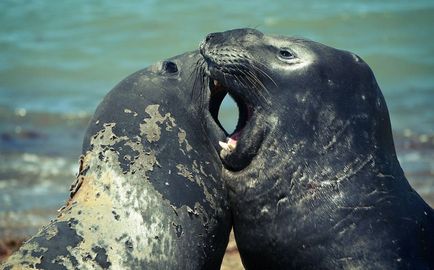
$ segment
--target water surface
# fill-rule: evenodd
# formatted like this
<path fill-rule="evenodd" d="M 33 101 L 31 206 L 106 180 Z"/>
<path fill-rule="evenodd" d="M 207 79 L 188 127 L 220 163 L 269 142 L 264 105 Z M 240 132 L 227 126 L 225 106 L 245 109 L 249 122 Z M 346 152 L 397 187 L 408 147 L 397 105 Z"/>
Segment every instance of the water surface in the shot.
<path fill-rule="evenodd" d="M 52 217 L 68 196 L 68 188 L 75 176 L 82 138 L 89 118 L 104 95 L 124 77 L 156 61 L 195 49 L 207 33 L 242 27 L 254 27 L 268 34 L 276 34 L 301 36 L 335 47 L 355 52 L 370 65 L 385 96 L 389 108 L 400 161 L 412 185 L 433 205 L 434 198 L 434 1 L 427 1 L 316 1 L 203 1 L 199 2 L 167 1 L 47 1 L 6 1 L 0 1 L 0 236 L 29 233 Z M 233 128 L 237 110 L 228 102 L 223 105 L 221 117 L 228 129 Z"/>

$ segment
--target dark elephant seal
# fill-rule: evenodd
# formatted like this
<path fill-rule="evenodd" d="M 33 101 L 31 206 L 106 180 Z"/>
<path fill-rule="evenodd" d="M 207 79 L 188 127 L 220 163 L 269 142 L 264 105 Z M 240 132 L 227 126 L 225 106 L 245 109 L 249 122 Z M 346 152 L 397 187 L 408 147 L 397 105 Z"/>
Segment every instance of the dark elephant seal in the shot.
<path fill-rule="evenodd" d="M 236 101 L 241 112 L 238 127 L 227 142 L 223 140 L 221 155 L 227 169 L 224 176 L 229 187 L 235 234 L 244 265 L 248 269 L 434 269 L 434 212 L 412 188 L 405 177 L 396 156 L 386 104 L 370 67 L 356 55 L 304 39 L 279 36 L 268 36 L 250 28 L 209 34 L 201 45 L 201 52 L 207 64 L 213 96 L 228 92 Z M 212 98 L 210 108 L 219 108 Z"/>
<path fill-rule="evenodd" d="M 200 58 L 199 52 L 192 52 L 163 61 L 128 77 L 115 87 L 105 98 L 96 111 L 84 139 L 83 152 L 78 180 L 72 187 L 71 198 L 55 220 L 27 242 L 19 251 L 9 258 L 3 267 L 7 269 L 35 268 L 42 269 L 219 269 L 228 240 L 231 225 L 227 193 L 221 179 L 221 162 L 207 134 L 213 135 L 209 128 L 205 133 L 204 124 L 212 119 L 207 110 L 203 110 L 205 99 L 192 96 L 193 88 L 203 88 L 202 79 L 195 80 L 196 63 Z"/>

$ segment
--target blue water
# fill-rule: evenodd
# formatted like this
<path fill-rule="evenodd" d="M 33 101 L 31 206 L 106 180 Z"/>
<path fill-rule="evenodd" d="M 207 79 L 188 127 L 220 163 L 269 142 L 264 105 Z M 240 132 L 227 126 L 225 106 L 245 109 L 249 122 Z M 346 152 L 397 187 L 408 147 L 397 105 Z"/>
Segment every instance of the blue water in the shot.
<path fill-rule="evenodd" d="M 43 201 L 39 209 L 42 214 L 51 204 L 53 209 L 61 205 L 59 198 L 67 195 L 67 187 L 72 181 L 85 127 L 97 104 L 114 85 L 129 74 L 158 60 L 195 49 L 207 33 L 242 27 L 254 27 L 266 33 L 301 36 L 335 47 L 355 52 L 371 66 L 384 94 L 389 108 L 400 161 L 413 185 L 427 199 L 434 203 L 434 5 L 433 0 L 407 1 L 269 1 L 141 1 L 47 1 L 14 1 L 2 0 L 0 4 L 0 162 L 0 231 L 23 218 L 19 213 L 29 213 L 20 200 Z M 237 111 L 226 101 L 221 114 L 222 120 L 229 130 L 234 126 Z M 53 171 L 53 167 L 63 169 Z"/>

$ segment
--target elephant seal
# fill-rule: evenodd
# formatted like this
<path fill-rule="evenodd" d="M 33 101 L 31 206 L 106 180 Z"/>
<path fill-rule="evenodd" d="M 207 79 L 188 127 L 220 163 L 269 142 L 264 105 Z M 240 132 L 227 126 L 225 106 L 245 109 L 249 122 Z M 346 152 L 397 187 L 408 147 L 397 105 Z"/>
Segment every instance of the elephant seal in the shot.
<path fill-rule="evenodd" d="M 220 154 L 226 169 L 224 177 L 229 189 L 235 236 L 245 269 L 434 269 L 434 212 L 412 188 L 405 177 L 396 156 L 387 107 L 371 69 L 361 58 L 350 52 L 339 50 L 306 39 L 265 35 L 253 29 L 238 29 L 225 32 L 209 34 L 199 47 L 206 63 L 212 96 L 228 92 L 238 104 L 240 115 L 236 131 L 225 141 L 219 142 L 222 148 Z M 209 108 L 219 108 L 219 99 L 211 99 Z"/>
<path fill-rule="evenodd" d="M 204 88 L 201 79 L 195 80 L 196 63 L 201 57 L 197 51 L 188 53 L 163 61 L 130 76 L 117 85 L 104 99 L 95 112 L 85 136 L 78 179 L 71 189 L 71 198 L 55 220 L 27 242 L 3 265 L 4 269 L 36 268 L 41 269 L 219 269 L 229 237 L 231 222 L 227 192 L 221 178 L 221 161 L 211 142 L 212 132 L 203 125 L 208 121 L 213 121 L 208 110 L 204 110 L 205 98 L 197 98 L 191 94 L 200 93 L 192 88 Z"/>

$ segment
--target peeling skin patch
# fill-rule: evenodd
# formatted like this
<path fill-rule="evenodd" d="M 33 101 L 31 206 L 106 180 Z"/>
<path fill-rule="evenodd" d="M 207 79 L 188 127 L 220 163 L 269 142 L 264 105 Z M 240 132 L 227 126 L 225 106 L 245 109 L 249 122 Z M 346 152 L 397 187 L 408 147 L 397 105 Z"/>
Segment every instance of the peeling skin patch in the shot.
<path fill-rule="evenodd" d="M 158 141 L 160 138 L 161 133 L 161 129 L 158 124 L 166 123 L 166 130 L 169 131 L 176 126 L 175 120 L 170 113 L 166 113 L 163 117 L 159 112 L 158 107 L 159 109 L 159 104 L 153 104 L 146 107 L 145 111 L 151 118 L 144 118 L 144 123 L 140 124 L 141 135 L 146 137 L 146 138 L 150 143 Z"/>
<path fill-rule="evenodd" d="M 19 270 L 24 269 L 22 268 L 27 267 L 32 270 L 36 264 L 40 264 L 42 257 L 40 256 L 29 256 L 32 252 L 38 252 L 42 253 L 47 251 L 47 248 L 40 247 L 38 243 L 34 242 L 31 238 L 20 250 L 12 255 L 5 264 L 1 265 L 4 269 Z"/>
<path fill-rule="evenodd" d="M 157 154 L 150 144 L 142 144 L 142 139 L 139 135 L 132 138 L 115 134 L 116 123 L 105 123 L 102 128 L 90 140 L 90 149 L 81 159 L 78 180 L 72 189 L 71 198 L 52 225 L 43 232 L 38 234 L 8 261 L 9 265 L 24 266 L 25 262 L 30 265 L 47 264 L 41 257 L 49 259 L 59 265 L 59 269 L 106 269 L 144 268 L 161 269 L 163 264 L 171 269 L 179 268 L 186 269 L 198 261 L 176 258 L 186 258 L 186 250 L 188 250 L 188 258 L 203 258 L 203 248 L 196 248 L 197 243 L 208 245 L 211 238 L 207 234 L 207 228 L 214 228 L 217 224 L 217 220 L 209 215 L 202 204 L 202 199 L 189 206 L 184 204 L 176 207 L 157 190 L 153 184 L 150 175 L 157 167 L 161 167 L 157 160 Z M 215 190 L 208 191 L 205 182 L 206 178 L 213 182 L 217 182 L 212 175 L 207 176 L 202 167 L 205 163 L 193 161 L 190 167 L 179 163 L 176 167 L 180 175 L 202 188 L 208 202 L 220 213 L 221 210 L 212 194 Z M 152 119 L 160 119 L 154 125 L 176 126 L 174 120 L 169 120 L 170 113 L 163 117 L 158 112 L 158 105 L 151 107 L 157 109 L 154 114 L 148 109 Z M 156 175 L 159 179 L 166 170 L 160 169 Z M 179 138 L 177 132 L 170 133 L 175 141 Z M 127 169 L 120 165 L 121 161 L 130 164 Z M 69 237 L 64 230 L 70 230 L 74 237 Z M 24 252 L 37 251 L 36 257 Z M 69 239 L 58 240 L 65 235 Z M 45 243 L 53 243 L 48 247 L 44 247 Z M 60 248 L 52 248 L 59 244 Z M 51 253 L 53 249 L 58 253 Z M 186 135 L 183 142 L 186 143 Z"/>
<path fill-rule="evenodd" d="M 179 129 L 178 136 L 178 141 L 181 147 L 185 142 L 185 148 L 187 152 L 189 152 L 193 149 L 186 138 L 186 131 L 181 128 L 177 128 Z"/>
<path fill-rule="evenodd" d="M 83 269 L 90 269 L 99 268 L 111 264 L 112 269 L 124 269 L 127 265 L 132 268 L 134 261 L 126 261 L 131 257 L 137 263 L 136 267 L 140 268 L 140 261 L 151 267 L 166 263 L 175 267 L 175 259 L 184 256 L 185 251 L 183 247 L 176 248 L 172 246 L 178 238 L 177 231 L 172 227 L 171 223 L 182 224 L 182 219 L 188 220 L 188 210 L 174 212 L 169 201 L 163 199 L 160 193 L 154 189 L 150 182 L 143 180 L 147 172 L 153 169 L 156 158 L 152 153 L 144 150 L 142 145 L 138 145 L 126 137 L 118 137 L 113 132 L 114 124 L 107 123 L 104 128 L 94 136 L 91 142 L 93 149 L 87 153 L 83 159 L 83 167 L 88 169 L 83 177 L 81 186 L 75 193 L 52 226 L 61 227 L 63 231 L 57 231 L 50 227 L 44 232 L 39 234 L 12 256 L 7 264 L 23 266 L 28 260 L 30 265 L 41 264 L 40 255 L 48 259 L 59 262 L 61 269 L 74 269 L 73 265 L 79 265 Z M 133 173 L 132 169 L 124 175 L 118 163 L 119 158 L 115 151 L 110 150 L 111 146 L 120 142 L 128 144 L 138 151 L 138 160 L 144 161 L 137 164 L 135 169 L 141 173 Z M 77 241 L 70 242 L 75 238 L 55 241 L 57 237 L 67 236 L 64 230 L 70 230 L 68 222 L 78 211 L 82 212 L 78 222 L 73 224 L 73 231 Z M 127 234 L 131 240 L 127 248 L 124 242 L 114 241 Z M 43 242 L 64 245 L 62 249 L 50 247 L 45 249 Z M 37 251 L 40 256 L 36 256 L 23 255 L 25 250 Z M 113 211 L 120 220 L 114 223 Z M 94 248 L 97 242 L 100 249 Z M 104 161 L 99 160 L 102 154 Z M 54 251 L 58 253 L 48 253 Z"/>
<path fill-rule="evenodd" d="M 178 174 L 185 177 L 196 184 L 203 189 L 203 192 L 207 201 L 212 207 L 214 209 L 220 209 L 217 202 L 215 200 L 215 194 L 219 194 L 218 193 L 215 187 L 211 190 L 208 189 L 205 181 L 210 181 L 217 182 L 213 175 L 208 175 L 203 171 L 202 164 L 198 165 L 194 159 L 191 169 L 188 169 L 187 165 L 177 164 Z M 206 179 L 203 178 L 205 175 Z M 191 178 L 188 176 L 192 176 Z"/>
<path fill-rule="evenodd" d="M 131 241 L 127 248 L 124 243 L 113 243 L 106 241 L 101 243 L 101 239 L 95 238 L 95 233 L 90 232 L 85 226 L 82 231 L 89 243 L 100 243 L 100 248 L 109 247 L 105 249 L 113 267 L 123 268 L 123 260 L 129 256 L 149 262 L 166 261 L 172 255 L 169 251 L 163 252 L 157 256 L 151 250 L 160 248 L 160 245 L 154 236 L 159 235 L 159 239 L 169 241 L 174 236 L 169 233 L 162 233 L 161 222 L 171 217 L 169 213 L 173 213 L 168 202 L 164 203 L 159 193 L 153 189 L 152 185 L 147 181 L 142 180 L 147 177 L 147 172 L 152 171 L 156 163 L 156 157 L 152 151 L 146 151 L 143 146 L 125 137 L 121 137 L 108 143 L 107 139 L 113 137 L 113 125 L 109 125 L 92 140 L 93 150 L 86 155 L 86 162 L 91 169 L 86 176 L 88 183 L 86 190 L 83 186 L 74 198 L 77 202 L 81 202 L 81 209 L 84 213 L 83 218 L 88 220 L 83 224 L 111 224 L 110 229 L 100 225 L 94 229 L 102 235 L 112 235 L 117 239 L 127 234 L 132 239 L 152 239 L 151 242 L 145 241 Z M 135 163 L 126 174 L 122 173 L 118 161 L 118 157 L 115 152 L 108 150 L 107 144 L 119 143 L 120 140 L 138 153 Z M 105 163 L 101 165 L 98 156 L 101 151 L 104 156 Z M 113 210 L 120 221 L 126 221 L 113 223 Z M 155 206 L 168 204 L 167 211 Z M 89 209 L 100 209 L 99 213 L 89 213 Z M 95 247 L 88 245 L 85 250 L 94 251 Z M 95 199 L 94 193 L 101 193 L 99 198 Z M 143 213 L 147 213 L 148 220 L 144 219 Z M 103 261 L 101 253 L 98 257 Z M 137 230 L 138 225 L 142 230 Z"/>
<path fill-rule="evenodd" d="M 124 113 L 133 114 L 134 117 L 138 116 L 138 113 L 126 108 L 124 109 Z"/>
<path fill-rule="evenodd" d="M 191 181 L 194 181 L 192 173 L 187 169 L 185 165 L 181 164 L 177 164 L 179 165 L 176 165 L 176 167 L 178 170 L 178 175 L 179 175 L 183 176 Z"/>
<path fill-rule="evenodd" d="M 69 249 L 75 248 L 83 242 L 83 238 L 78 234 L 74 226 L 79 222 L 73 218 L 70 219 L 51 223 L 35 236 L 28 241 L 24 246 L 7 261 L 7 263 L 16 267 L 11 269 L 22 269 L 23 266 L 39 269 L 72 269 L 77 268 L 78 262 L 74 256 L 69 256 Z"/>
<path fill-rule="evenodd" d="M 164 187 L 155 186 L 162 193 L 164 198 L 169 198 L 173 204 L 180 208 L 184 204 L 192 207 L 195 199 L 199 199 L 201 193 L 203 193 L 207 203 L 211 208 L 220 209 L 215 199 L 216 189 L 208 190 L 209 188 L 205 181 L 218 182 L 211 174 L 207 175 L 204 169 L 205 164 L 209 166 L 209 162 L 204 164 L 195 160 L 192 162 L 190 157 L 187 159 L 189 163 L 180 164 L 176 164 L 176 168 L 177 174 L 187 179 L 197 185 L 187 185 L 181 181 L 167 181 Z M 174 118 L 167 112 L 164 117 L 159 113 L 159 105 L 157 104 L 147 106 L 146 111 L 153 120 L 153 129 L 158 131 L 158 137 L 164 137 L 165 140 L 174 140 L 177 138 L 179 145 L 179 150 L 184 155 L 194 149 L 188 142 L 188 135 L 185 130 L 177 125 Z M 184 195 L 180 195 L 185 190 L 187 192 L 191 192 L 199 196 L 195 196 L 188 198 Z M 172 129 L 167 127 L 178 127 L 178 132 L 172 134 Z M 165 124 L 167 133 L 163 135 L 161 130 Z M 151 123 L 150 118 L 146 118 L 145 123 Z M 149 139 L 145 133 L 141 135 Z M 143 131 L 142 127 L 145 124 L 141 124 L 141 130 Z M 145 164 L 142 162 L 136 162 L 134 163 Z M 158 166 L 160 167 L 157 160 L 156 161 Z M 152 156 L 156 156 L 155 152 Z M 145 179 L 149 179 L 146 175 Z M 166 188 L 171 185 L 171 188 Z M 169 170 L 170 175 L 171 170 Z"/>
<path fill-rule="evenodd" d="M 108 257 L 105 249 L 97 246 L 91 249 L 96 253 L 96 255 L 94 259 L 98 264 L 98 265 L 104 269 L 110 268 L 111 264 L 108 260 Z"/>
<path fill-rule="evenodd" d="M 128 146 L 134 151 L 138 152 L 139 154 L 134 157 L 134 162 L 130 164 L 130 168 L 129 172 L 134 174 L 135 172 L 140 171 L 153 171 L 154 166 L 159 164 L 156 157 L 156 153 L 152 150 L 150 150 L 146 151 L 142 145 L 136 142 L 128 141 L 124 145 Z M 149 179 L 146 173 L 144 176 L 143 174 L 143 179 L 147 181 Z"/>

